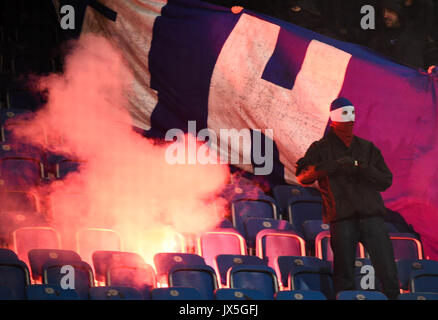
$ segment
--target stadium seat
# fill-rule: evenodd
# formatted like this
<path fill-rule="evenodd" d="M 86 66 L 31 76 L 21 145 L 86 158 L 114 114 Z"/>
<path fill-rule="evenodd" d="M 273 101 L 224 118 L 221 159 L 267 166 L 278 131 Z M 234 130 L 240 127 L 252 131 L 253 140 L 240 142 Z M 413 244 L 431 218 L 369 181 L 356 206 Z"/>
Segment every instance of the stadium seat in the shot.
<path fill-rule="evenodd" d="M 353 290 L 349 291 L 339 291 L 336 297 L 337 300 L 388 300 L 388 298 L 382 293 L 378 291 L 364 291 L 358 290 L 356 291 Z"/>
<path fill-rule="evenodd" d="M 280 288 L 288 288 L 288 280 L 290 272 L 297 268 L 302 266 L 317 267 L 324 269 L 331 269 L 331 263 L 312 256 L 278 256 L 276 264 L 274 270 L 276 270 L 279 281 Z"/>
<path fill-rule="evenodd" d="M 78 253 L 81 257 L 83 261 L 85 261 L 91 265 L 93 264 L 92 256 L 93 252 L 98 251 L 123 251 L 123 247 L 121 238 L 119 234 L 113 230 L 101 228 L 88 228 L 77 231 L 76 236 L 76 249 Z"/>
<path fill-rule="evenodd" d="M 315 196 L 302 197 L 289 199 L 288 206 L 288 218 L 293 227 L 300 235 L 304 235 L 304 229 L 303 225 L 305 221 L 310 220 L 322 220 L 322 198 Z"/>
<path fill-rule="evenodd" d="M 56 178 L 61 179 L 65 178 L 69 173 L 74 172 L 78 172 L 80 167 L 81 163 L 80 161 L 76 161 L 65 159 L 57 163 L 56 162 L 55 168 L 56 172 L 55 173 Z"/>
<path fill-rule="evenodd" d="M 143 265 L 145 266 L 139 267 L 131 267 L 127 266 L 115 265 L 110 266 L 107 270 L 106 283 L 107 286 L 116 286 L 131 287 L 137 289 L 142 295 L 144 299 L 149 300 L 151 290 L 157 286 L 157 280 L 155 272 L 153 268 L 148 264 Z"/>
<path fill-rule="evenodd" d="M 15 300 L 16 298 L 15 293 L 8 287 L 4 286 L 0 286 L 0 300 Z"/>
<path fill-rule="evenodd" d="M 142 257 L 138 253 L 115 251 L 95 251 L 92 255 L 92 259 L 95 272 L 96 280 L 99 282 L 106 282 L 107 272 L 109 268 L 113 266 L 117 266 L 137 268 L 146 268 L 146 264 Z"/>
<path fill-rule="evenodd" d="M 19 260 L 18 257 L 15 252 L 9 249 L 5 248 L 0 248 L 0 262 L 3 261 L 15 261 Z"/>
<path fill-rule="evenodd" d="M 0 187 L 6 190 L 28 190 L 36 187 L 42 184 L 42 180 L 44 176 L 44 166 L 40 161 L 30 157 L 14 156 L 9 156 L 0 158 Z"/>
<path fill-rule="evenodd" d="M 325 224 L 322 220 L 305 220 L 303 224 L 303 229 L 304 233 L 303 234 L 304 238 L 306 241 L 306 243 L 310 243 L 314 244 L 314 243 L 316 237 L 319 233 L 324 231 L 328 231 L 330 228 L 329 224 Z"/>
<path fill-rule="evenodd" d="M 0 212 L 41 212 L 40 199 L 36 193 L 28 191 L 0 191 Z"/>
<path fill-rule="evenodd" d="M 49 261 L 44 264 L 42 268 L 43 272 L 42 280 L 43 284 L 54 285 L 59 286 L 63 281 L 64 277 L 71 274 L 71 272 L 75 272 L 72 276 L 74 277 L 74 289 L 78 294 L 81 299 L 88 299 L 88 294 L 89 288 L 94 286 L 94 281 L 93 272 L 91 267 L 88 263 L 81 261 Z M 69 266 L 74 269 L 67 268 L 64 266 Z M 70 284 L 67 280 L 66 282 Z"/>
<path fill-rule="evenodd" d="M 50 261 L 55 261 L 61 263 L 64 261 L 81 261 L 81 257 L 75 252 L 70 250 L 50 249 L 33 249 L 28 252 L 28 259 L 30 266 L 32 274 L 32 278 L 36 281 L 41 280 L 43 269 L 42 269 L 45 264 Z"/>
<path fill-rule="evenodd" d="M 26 287 L 26 295 L 28 300 L 80 300 L 79 296 L 75 290 L 71 289 L 63 289 L 58 285 L 35 284 Z"/>
<path fill-rule="evenodd" d="M 400 283 L 400 288 L 403 290 L 409 290 L 409 284 L 411 277 L 411 273 L 416 270 L 420 270 L 424 268 L 425 265 L 428 270 L 434 270 L 432 269 L 438 270 L 438 261 L 431 260 L 409 259 L 401 259 L 396 261 L 397 268 L 398 272 L 398 276 Z"/>
<path fill-rule="evenodd" d="M 169 272 L 168 277 L 168 281 L 169 287 L 192 287 L 198 290 L 201 295 L 202 299 L 210 300 L 214 299 L 214 292 L 218 287 L 216 275 L 214 269 L 206 265 L 197 265 L 186 266 L 181 264 L 173 267 Z"/>
<path fill-rule="evenodd" d="M 197 289 L 190 287 L 168 287 L 166 288 L 157 288 L 152 290 L 151 295 L 153 300 L 202 300 L 202 296 Z"/>
<path fill-rule="evenodd" d="M 319 258 L 320 259 L 328 261 L 333 261 L 333 252 L 331 248 L 330 239 L 330 231 L 323 231 L 318 234 L 315 239 L 315 256 Z M 365 256 L 365 249 L 363 245 L 359 241 L 356 256 L 358 258 L 364 258 Z"/>
<path fill-rule="evenodd" d="M 18 91 L 8 91 L 6 94 L 6 104 L 7 108 L 16 109 L 25 109 L 34 111 L 39 108 L 42 103 L 41 98 L 37 95 L 36 95 L 29 91 L 20 90 Z"/>
<path fill-rule="evenodd" d="M 93 287 L 89 289 L 89 299 L 92 300 L 142 300 L 143 298 L 142 294 L 134 288 L 128 287 L 102 286 L 104 287 Z"/>
<path fill-rule="evenodd" d="M 213 231 L 208 231 L 201 234 L 198 238 L 197 253 L 204 258 L 206 264 L 214 268 L 215 263 L 215 259 L 217 255 L 223 254 L 246 255 L 247 251 L 245 240 L 238 232 L 232 229 L 224 228 L 226 229 L 217 229 Z"/>
<path fill-rule="evenodd" d="M 272 268 L 266 266 L 258 265 L 238 265 L 229 269 L 227 275 L 227 285 L 229 288 L 240 289 L 248 289 L 262 291 L 269 299 L 273 299 L 274 295 L 278 290 L 278 283 L 277 278 L 275 272 Z"/>
<path fill-rule="evenodd" d="M 277 258 L 280 256 L 306 256 L 305 241 L 298 235 L 291 231 L 279 231 L 271 229 L 266 229 L 258 232 L 256 239 L 256 255 L 267 263 L 267 265 L 275 270 L 278 278 L 280 278 L 281 274 L 277 264 Z"/>
<path fill-rule="evenodd" d="M 430 293 L 438 293 L 438 269 L 436 268 L 436 264 L 426 264 L 422 263 L 422 268 L 417 270 L 413 270 L 410 275 L 410 279 L 409 286 L 410 291 L 414 293 L 421 292 L 421 293 L 425 292 Z"/>
<path fill-rule="evenodd" d="M 244 234 L 244 222 L 248 217 L 266 218 L 277 219 L 277 207 L 274 199 L 268 196 L 264 195 L 259 195 L 255 197 L 244 197 L 238 198 L 233 201 L 231 205 L 231 211 L 233 226 L 239 233 Z"/>
<path fill-rule="evenodd" d="M 375 271 L 370 259 L 366 258 L 356 258 L 355 263 L 355 290 L 380 290 L 382 289 L 380 280 L 375 275 Z M 372 272 L 374 276 L 366 276 L 371 275 Z M 374 281 L 370 282 L 371 279 L 374 279 Z"/>
<path fill-rule="evenodd" d="M 12 233 L 14 250 L 16 252 L 20 259 L 29 264 L 28 255 L 29 251 L 33 249 L 61 249 L 61 241 L 60 234 L 54 229 L 50 227 L 24 227 L 16 230 Z"/>
<path fill-rule="evenodd" d="M 288 282 L 288 288 L 293 291 L 296 290 L 304 290 L 319 291 L 323 293 L 328 299 L 334 299 L 334 288 L 331 269 L 326 268 L 306 266 L 301 266 L 291 270 L 289 275 Z"/>
<path fill-rule="evenodd" d="M 264 261 L 258 257 L 254 256 L 246 255 L 230 255 L 224 254 L 226 255 L 217 255 L 215 261 L 214 269 L 219 277 L 219 283 L 220 287 L 226 286 L 227 282 L 227 273 L 230 268 L 237 265 L 266 265 Z"/>
<path fill-rule="evenodd" d="M 25 288 L 26 286 L 30 285 L 30 274 L 28 269 L 26 265 L 23 261 L 12 260 L 8 261 L 0 261 L 0 287 L 6 287 L 10 289 L 13 293 L 16 299 L 26 299 Z"/>
<path fill-rule="evenodd" d="M 320 197 L 320 191 L 312 187 L 305 187 L 298 185 L 277 185 L 272 188 L 273 196 L 277 203 L 280 209 L 284 216 L 287 216 L 288 210 L 288 204 L 289 200 L 305 196 L 313 196 Z"/>
<path fill-rule="evenodd" d="M 400 300 L 438 300 L 438 293 L 402 293 L 404 294 L 400 294 L 397 299 Z"/>
<path fill-rule="evenodd" d="M 390 233 L 390 237 L 393 247 L 395 260 L 404 259 L 423 259 L 423 252 L 422 245 L 420 240 L 416 239 L 414 235 L 410 234 L 402 233 Z"/>
<path fill-rule="evenodd" d="M 89 202 L 86 199 L 86 195 L 79 193 L 71 193 L 57 192 L 50 195 L 50 215 L 55 219 L 60 216 L 65 215 L 65 212 L 72 212 L 71 204 L 74 203 L 75 205 L 74 210 L 80 214 L 88 211 L 88 207 L 85 205 Z"/>
<path fill-rule="evenodd" d="M 278 291 L 275 297 L 276 300 L 327 300 L 327 299 L 322 292 L 316 291 L 297 290 L 293 291 Z"/>
<path fill-rule="evenodd" d="M 183 253 L 157 253 L 154 257 L 154 263 L 157 274 L 158 282 L 163 285 L 168 284 L 168 276 L 170 271 L 173 267 L 181 265 L 184 266 L 189 266 L 206 265 L 204 258 L 200 256 L 195 254 Z"/>
<path fill-rule="evenodd" d="M 270 300 L 263 291 L 248 289 L 243 289 L 241 288 L 239 289 L 223 288 L 215 291 L 215 299 L 218 300 Z"/>
<path fill-rule="evenodd" d="M 284 220 L 279 220 L 267 218 L 249 218 L 244 221 L 244 226 L 245 232 L 244 237 L 247 241 L 248 247 L 255 250 L 256 237 L 259 231 L 266 229 L 273 229 L 283 231 L 292 231 L 292 227 L 288 221 Z"/>

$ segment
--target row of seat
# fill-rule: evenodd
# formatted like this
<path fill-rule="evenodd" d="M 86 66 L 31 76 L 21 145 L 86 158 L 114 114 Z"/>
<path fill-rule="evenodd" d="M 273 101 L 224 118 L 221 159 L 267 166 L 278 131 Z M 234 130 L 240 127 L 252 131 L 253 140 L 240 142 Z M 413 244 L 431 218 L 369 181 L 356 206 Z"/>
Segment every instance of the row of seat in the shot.
<path fill-rule="evenodd" d="M 194 254 L 180 253 L 159 253 L 155 255 L 153 266 L 148 264 L 137 253 L 116 251 L 95 251 L 92 256 L 94 269 L 76 253 L 70 250 L 38 249 L 31 250 L 28 255 L 31 272 L 12 250 L 0 249 L 0 286 L 9 287 L 17 299 L 24 299 L 26 295 L 26 287 L 31 285 L 31 275 L 35 285 L 41 283 L 53 286 L 64 286 L 64 289 L 74 289 L 81 299 L 87 299 L 90 289 L 97 285 L 111 287 L 131 287 L 139 291 L 145 299 L 150 299 L 151 290 L 160 287 L 191 287 L 197 289 L 203 299 L 214 299 L 214 292 L 220 288 L 226 288 L 256 290 L 262 292 L 268 299 L 272 299 L 280 291 L 301 290 L 322 292 L 327 299 L 335 299 L 334 293 L 331 264 L 313 257 L 278 257 L 278 263 L 283 273 L 278 282 L 276 272 L 257 257 L 233 255 L 218 255 L 215 260 L 215 266 L 218 272 L 206 264 L 202 257 Z M 399 260 L 397 264 L 402 288 L 404 282 L 408 282 L 408 290 L 415 293 L 421 292 L 438 293 L 438 261 L 420 260 L 411 261 Z M 356 263 L 357 290 L 365 289 L 361 283 L 363 266 L 370 265 L 370 260 L 358 259 Z M 381 290 L 378 280 L 368 289 Z M 283 285 L 284 275 L 287 275 L 287 286 Z"/>

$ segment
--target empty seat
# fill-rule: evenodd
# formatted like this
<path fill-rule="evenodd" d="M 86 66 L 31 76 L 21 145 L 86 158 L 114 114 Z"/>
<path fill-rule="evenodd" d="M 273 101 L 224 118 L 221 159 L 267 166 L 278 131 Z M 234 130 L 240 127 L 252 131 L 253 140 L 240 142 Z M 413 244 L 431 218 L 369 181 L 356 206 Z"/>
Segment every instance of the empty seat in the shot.
<path fill-rule="evenodd" d="M 391 242 L 393 246 L 394 252 L 394 256 L 395 260 L 402 259 L 423 259 L 423 254 L 421 242 L 417 239 L 416 239 L 414 235 L 401 233 L 390 233 Z"/>
<path fill-rule="evenodd" d="M 438 300 L 438 293 L 402 293 L 404 294 L 400 294 L 397 299 L 400 300 Z"/>
<path fill-rule="evenodd" d="M 36 193 L 27 191 L 0 191 L 0 212 L 40 212 L 40 202 L 39 197 Z"/>
<path fill-rule="evenodd" d="M 281 211 L 286 216 L 288 212 L 288 203 L 290 199 L 295 199 L 304 196 L 313 196 L 320 197 L 320 191 L 312 187 L 305 187 L 298 185 L 278 185 L 274 186 L 272 190 L 274 198 L 276 201 Z"/>
<path fill-rule="evenodd" d="M 327 299 L 322 292 L 316 291 L 312 291 L 298 290 L 292 291 L 288 290 L 290 291 L 278 291 L 275 297 L 276 300 L 327 300 Z"/>
<path fill-rule="evenodd" d="M 13 293 L 16 299 L 25 299 L 26 297 L 25 290 L 26 286 L 30 285 L 30 276 L 29 271 L 26 265 L 23 261 L 15 260 L 8 261 L 0 261 L 0 287 L 6 287 L 10 289 Z"/>
<path fill-rule="evenodd" d="M 157 286 L 157 281 L 155 272 L 153 268 L 148 263 L 143 266 L 139 267 L 131 267 L 127 266 L 115 265 L 110 266 L 107 270 L 106 283 L 107 286 L 117 286 L 130 287 L 134 288 L 139 291 L 142 295 L 144 299 L 150 299 L 150 294 L 151 290 Z"/>
<path fill-rule="evenodd" d="M 44 169 L 43 165 L 39 160 L 28 157 L 14 156 L 9 156 L 0 158 L 0 187 L 9 190 L 28 190 L 41 185 L 44 174 Z"/>
<path fill-rule="evenodd" d="M 376 291 L 370 291 L 353 290 L 349 291 L 342 291 L 338 292 L 336 299 L 339 300 L 388 300 L 388 299 L 383 293 Z"/>
<path fill-rule="evenodd" d="M 279 231 L 271 229 L 266 229 L 258 232 L 256 239 L 256 252 L 257 256 L 265 261 L 269 267 L 273 268 L 276 271 L 277 277 L 280 277 L 280 271 L 277 264 L 277 258 L 280 256 L 306 256 L 305 245 L 305 241 L 295 233 L 291 231 Z"/>
<path fill-rule="evenodd" d="M 199 236 L 198 240 L 198 244 L 197 253 L 204 258 L 206 264 L 214 268 L 215 263 L 215 259 L 217 255 L 224 254 L 245 255 L 247 251 L 245 240 L 237 231 L 230 229 L 226 228 L 224 229 L 217 229 L 213 231 L 204 232 Z"/>
<path fill-rule="evenodd" d="M 8 109 L 0 109 L 0 125 L 3 125 L 8 122 L 15 122 L 28 121 L 34 119 L 35 115 L 32 111 L 23 109 L 6 108 Z"/>
<path fill-rule="evenodd" d="M 170 270 L 174 267 L 179 265 L 188 266 L 206 265 L 204 258 L 200 256 L 195 254 L 183 253 L 157 253 L 154 257 L 154 263 L 157 274 L 158 282 L 161 284 L 168 284 L 168 278 Z"/>
<path fill-rule="evenodd" d="M 97 281 L 102 282 L 106 282 L 107 272 L 110 267 L 115 266 L 122 266 L 135 268 L 139 268 L 146 267 L 146 264 L 142 257 L 139 254 L 130 252 L 112 251 L 95 251 L 92 255 L 93 264 Z"/>
<path fill-rule="evenodd" d="M 76 249 L 79 254 L 83 260 L 90 264 L 93 264 L 92 256 L 93 252 L 98 251 L 122 251 L 122 241 L 120 235 L 116 232 L 112 230 L 108 229 L 98 228 L 88 228 L 80 230 L 76 233 Z"/>
<path fill-rule="evenodd" d="M 189 287 L 168 287 L 166 288 L 157 288 L 152 290 L 151 295 L 153 300 L 202 300 L 202 296 L 195 288 Z"/>
<path fill-rule="evenodd" d="M 263 292 L 258 290 L 247 289 L 239 288 L 241 289 L 223 288 L 215 291 L 215 296 L 216 300 L 270 300 L 267 295 Z"/>
<path fill-rule="evenodd" d="M 432 269 L 438 270 L 438 262 L 433 260 L 407 259 L 401 259 L 396 261 L 397 268 L 398 272 L 398 276 L 400 284 L 400 288 L 406 291 L 409 289 L 409 284 L 411 277 L 411 273 L 416 270 L 420 270 L 425 268 L 425 265 L 428 270 L 434 270 Z"/>
<path fill-rule="evenodd" d="M 331 269 L 331 263 L 327 261 L 322 260 L 318 258 L 309 256 L 279 256 L 274 270 L 278 270 L 277 273 L 277 277 L 279 274 L 279 284 L 281 288 L 288 288 L 288 280 L 290 272 L 299 267 L 304 266 L 314 267 L 318 268 L 327 269 Z"/>
<path fill-rule="evenodd" d="M 54 261 L 61 263 L 64 261 L 81 261 L 81 257 L 75 252 L 71 250 L 51 249 L 33 249 L 28 252 L 28 257 L 33 279 L 37 281 L 41 279 L 42 275 L 43 267 L 47 262 Z"/>
<path fill-rule="evenodd" d="M 410 291 L 414 293 L 419 292 L 438 293 L 438 269 L 436 268 L 436 264 L 432 265 L 433 264 L 423 264 L 421 269 L 415 270 L 411 272 L 409 285 Z"/>
<path fill-rule="evenodd" d="M 10 287 L 0 286 L 0 300 L 14 300 L 16 299 L 15 294 L 12 289 L 8 288 Z"/>
<path fill-rule="evenodd" d="M 259 195 L 256 197 L 244 197 L 236 199 L 232 202 L 231 206 L 231 210 L 233 225 L 238 232 L 242 234 L 244 233 L 244 222 L 247 218 L 251 217 L 266 218 L 277 219 L 277 207 L 274 199 L 268 196 L 264 195 Z"/>
<path fill-rule="evenodd" d="M 288 206 L 288 218 L 293 227 L 300 235 L 304 235 L 304 229 L 303 225 L 305 221 L 310 220 L 322 220 L 322 211 L 323 209 L 322 204 L 322 200 L 320 197 L 312 196 L 304 196 L 302 197 L 289 199 Z"/>
<path fill-rule="evenodd" d="M 331 270 L 327 268 L 305 266 L 301 266 L 291 270 L 288 281 L 288 287 L 291 290 L 304 290 L 319 291 L 323 293 L 328 299 L 334 299 L 334 288 L 332 274 Z"/>
<path fill-rule="evenodd" d="M 29 91 L 23 91 L 10 91 L 6 93 L 6 104 L 8 108 L 17 109 L 36 110 L 42 103 L 41 97 Z"/>
<path fill-rule="evenodd" d="M 237 265 L 265 265 L 265 262 L 261 259 L 259 257 L 247 255 L 217 255 L 215 261 L 215 265 L 214 267 L 219 278 L 219 283 L 223 288 L 227 283 L 227 273 L 230 268 Z"/>
<path fill-rule="evenodd" d="M 218 287 L 216 275 L 214 269 L 206 265 L 191 266 L 175 265 L 169 272 L 168 278 L 168 282 L 170 287 L 192 287 L 198 290 L 201 295 L 202 299 L 210 300 L 214 299 L 214 292 Z"/>
<path fill-rule="evenodd" d="M 64 159 L 56 164 L 55 167 L 56 172 L 55 174 L 57 179 L 62 179 L 72 172 L 78 172 L 81 164 L 81 162 L 79 161 L 70 160 Z"/>
<path fill-rule="evenodd" d="M 28 300 L 78 300 L 79 296 L 75 290 L 71 289 L 63 289 L 57 285 L 35 284 L 26 287 L 26 295 Z"/>
<path fill-rule="evenodd" d="M 307 243 L 308 242 L 314 244 L 315 239 L 317 235 L 321 232 L 326 231 L 328 231 L 330 228 L 329 224 L 325 224 L 322 220 L 305 220 L 303 224 L 303 231 L 304 231 L 303 235 Z"/>
<path fill-rule="evenodd" d="M 279 220 L 267 218 L 247 218 L 244 222 L 244 226 L 245 232 L 244 236 L 247 241 L 248 246 L 252 249 L 256 248 L 255 247 L 256 239 L 258 232 L 264 229 L 271 229 L 283 231 L 292 231 L 292 227 L 288 221 L 284 220 Z"/>
<path fill-rule="evenodd" d="M 89 288 L 94 286 L 94 279 L 92 269 L 88 263 L 81 261 L 49 261 L 42 266 L 42 280 L 43 284 L 54 285 L 63 287 L 63 283 L 72 287 L 69 289 L 75 289 L 81 299 L 88 299 L 88 292 Z M 73 283 L 70 282 L 70 276 L 72 280 Z"/>
<path fill-rule="evenodd" d="M 320 259 L 328 261 L 333 261 L 333 253 L 330 242 L 330 231 L 324 231 L 319 233 L 315 239 L 315 256 L 319 258 Z M 365 256 L 365 250 L 363 245 L 359 241 L 356 254 L 357 259 L 358 258 L 364 258 Z"/>
<path fill-rule="evenodd" d="M 15 261 L 19 260 L 18 257 L 15 252 L 9 249 L 5 248 L 0 248 L 0 262 L 3 261 Z"/>
<path fill-rule="evenodd" d="M 103 287 L 93 287 L 89 289 L 89 299 L 92 300 L 142 300 L 143 298 L 142 294 L 134 288 L 126 287 L 105 286 Z"/>
<path fill-rule="evenodd" d="M 266 266 L 258 265 L 240 265 L 232 267 L 228 270 L 227 279 L 227 284 L 229 288 L 242 289 L 247 289 L 256 290 L 264 292 L 268 299 L 273 299 L 274 295 L 278 290 L 278 283 L 277 278 L 273 269 Z"/>
<path fill-rule="evenodd" d="M 12 235 L 13 237 L 13 241 L 14 251 L 18 254 L 19 258 L 29 264 L 28 255 L 29 251 L 33 249 L 61 249 L 61 243 L 60 234 L 54 229 L 50 227 L 24 227 L 14 231 Z"/>

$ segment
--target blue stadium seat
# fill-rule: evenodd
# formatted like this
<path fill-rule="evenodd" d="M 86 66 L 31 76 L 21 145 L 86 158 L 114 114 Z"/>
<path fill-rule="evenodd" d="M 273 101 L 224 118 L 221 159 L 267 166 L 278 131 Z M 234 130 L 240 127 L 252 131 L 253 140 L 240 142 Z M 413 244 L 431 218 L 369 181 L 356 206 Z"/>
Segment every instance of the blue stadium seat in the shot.
<path fill-rule="evenodd" d="M 336 299 L 339 300 L 388 300 L 388 298 L 382 293 L 378 291 L 366 291 L 356 290 L 352 290 L 350 291 L 340 291 L 337 295 Z"/>
<path fill-rule="evenodd" d="M 6 102 L 7 108 L 14 109 L 19 109 L 36 110 L 42 103 L 41 97 L 29 91 L 18 90 L 20 91 L 8 91 L 6 94 Z"/>
<path fill-rule="evenodd" d="M 117 251 L 101 251 L 95 251 L 92 256 L 93 264 L 97 281 L 102 282 L 106 282 L 107 271 L 109 267 L 114 266 L 120 266 L 133 267 L 140 268 L 146 266 L 146 264 L 142 257 L 137 253 Z"/>
<path fill-rule="evenodd" d="M 274 199 L 268 196 L 264 195 L 259 195 L 255 197 L 244 197 L 238 198 L 233 201 L 231 205 L 231 213 L 232 217 L 233 225 L 238 232 L 242 234 L 245 234 L 244 222 L 246 219 L 252 217 L 278 219 L 277 210 L 277 206 Z"/>
<path fill-rule="evenodd" d="M 263 291 L 248 289 L 242 289 L 244 288 L 237 289 L 227 288 L 223 288 L 215 291 L 215 296 L 216 300 L 271 300 Z"/>
<path fill-rule="evenodd" d="M 256 243 L 256 237 L 259 231 L 266 229 L 272 229 L 284 231 L 292 231 L 293 229 L 289 222 L 285 220 L 281 220 L 266 218 L 247 218 L 244 222 L 244 227 L 245 231 L 244 236 L 247 241 L 248 246 L 254 250 Z"/>
<path fill-rule="evenodd" d="M 16 156 L 0 157 L 0 166 L 1 188 L 8 190 L 27 190 L 41 185 L 44 174 L 44 166 L 39 160 L 28 157 Z"/>
<path fill-rule="evenodd" d="M 107 286 L 126 287 L 131 287 L 136 289 L 142 294 L 144 299 L 149 300 L 151 291 L 153 289 L 157 286 L 157 281 L 155 272 L 153 268 L 148 264 L 143 265 L 145 266 L 139 267 L 131 267 L 118 265 L 114 265 L 110 266 L 107 270 L 106 283 Z"/>
<path fill-rule="evenodd" d="M 438 293 L 438 269 L 436 268 L 436 264 L 423 264 L 421 269 L 415 270 L 411 272 L 410 279 L 409 287 L 410 291 L 414 293 L 419 292 Z"/>
<path fill-rule="evenodd" d="M 217 255 L 224 254 L 230 254 L 243 255 L 247 254 L 247 249 L 245 240 L 240 233 L 239 233 L 234 229 L 227 228 L 223 229 L 216 229 L 212 231 L 208 231 L 203 233 L 198 237 L 197 245 L 197 253 L 204 258 L 206 264 L 214 268 L 215 263 L 215 259 Z"/>
<path fill-rule="evenodd" d="M 15 252 L 9 249 L 5 248 L 0 248 L 0 262 L 3 261 L 15 261 L 19 260 L 18 257 Z"/>
<path fill-rule="evenodd" d="M 75 252 L 71 250 L 51 249 L 31 249 L 28 253 L 29 262 L 32 274 L 32 278 L 35 280 L 40 280 L 42 276 L 43 268 L 44 264 L 50 261 L 55 261 L 61 263 L 64 261 L 81 261 L 81 257 Z"/>
<path fill-rule="evenodd" d="M 142 294 L 134 288 L 129 287 L 113 286 L 105 286 L 103 287 L 93 287 L 89 289 L 89 299 L 92 300 L 142 300 L 143 298 Z"/>
<path fill-rule="evenodd" d="M 302 197 L 311 196 L 321 197 L 319 190 L 312 187 L 305 187 L 298 185 L 278 185 L 274 186 L 272 190 L 274 199 L 276 200 L 279 207 L 284 216 L 287 216 L 288 212 L 288 203 L 290 199 L 294 199 Z"/>
<path fill-rule="evenodd" d="M 30 285 L 30 274 L 28 269 L 25 263 L 19 260 L 12 260 L 8 261 L 6 260 L 0 262 L 0 287 L 7 287 L 13 292 L 16 299 L 26 299 L 25 288 L 26 286 Z"/>
<path fill-rule="evenodd" d="M 400 300 L 438 300 L 438 293 L 402 293 L 404 294 L 400 294 L 397 299 Z"/>
<path fill-rule="evenodd" d="M 40 212 L 40 203 L 38 195 L 36 193 L 23 191 L 0 191 L 0 212 Z"/>
<path fill-rule="evenodd" d="M 188 266 L 179 264 L 173 267 L 169 272 L 168 278 L 168 282 L 170 287 L 192 287 L 198 290 L 202 297 L 202 299 L 210 300 L 214 299 L 214 292 L 218 287 L 216 276 L 214 269 L 206 265 L 186 265 Z"/>
<path fill-rule="evenodd" d="M 290 272 L 299 267 L 303 266 L 316 267 L 324 269 L 331 269 L 331 263 L 312 256 L 279 256 L 277 259 L 277 266 L 274 270 L 279 270 L 280 277 L 279 280 L 279 284 L 284 288 L 288 288 L 288 281 Z"/>
<path fill-rule="evenodd" d="M 395 260 L 404 259 L 423 259 L 423 251 L 421 242 L 414 235 L 406 233 L 390 233 L 390 238 L 393 246 L 394 252 L 394 256 Z"/>
<path fill-rule="evenodd" d="M 227 273 L 230 268 L 239 265 L 266 265 L 264 261 L 256 256 L 244 255 L 230 255 L 224 254 L 226 255 L 217 255 L 215 261 L 215 268 L 219 277 L 219 283 L 224 287 L 227 283 Z"/>
<path fill-rule="evenodd" d="M 322 292 L 317 291 L 313 291 L 307 290 L 309 291 L 301 290 L 296 290 L 294 291 L 280 291 L 276 294 L 275 299 L 278 300 L 327 300 L 327 299 Z"/>
<path fill-rule="evenodd" d="M 61 179 L 62 179 L 72 172 L 78 172 L 80 167 L 81 163 L 80 161 L 68 160 L 66 159 L 59 162 L 55 165 L 56 174 L 56 178 Z"/>
<path fill-rule="evenodd" d="M 355 290 L 381 290 L 382 288 L 380 280 L 375 275 L 375 271 L 370 259 L 366 258 L 356 258 L 355 263 Z M 374 273 L 374 277 L 367 276 L 372 272 Z M 370 287 L 374 289 L 363 288 L 363 286 Z M 374 279 L 374 282 L 370 283 L 369 280 Z"/>
<path fill-rule="evenodd" d="M 94 286 L 94 281 L 93 272 L 91 266 L 85 262 L 81 261 L 50 261 L 46 263 L 42 266 L 43 273 L 42 280 L 43 284 L 54 285 L 60 285 L 63 277 L 67 276 L 70 270 L 63 270 L 63 266 L 71 266 L 74 271 L 74 288 L 78 294 L 81 299 L 88 299 L 88 294 L 89 288 Z"/>
<path fill-rule="evenodd" d="M 192 287 L 169 287 L 165 288 L 157 288 L 151 291 L 152 300 L 203 300 L 201 295 L 198 290 Z"/>
<path fill-rule="evenodd" d="M 168 278 L 170 270 L 174 267 L 180 265 L 185 266 L 189 266 L 206 265 L 204 258 L 200 256 L 195 254 L 181 253 L 157 253 L 154 257 L 154 263 L 157 274 L 158 282 L 162 284 L 168 284 Z"/>
<path fill-rule="evenodd" d="M 438 270 L 438 262 L 433 260 L 407 259 L 401 259 L 396 261 L 396 262 L 400 284 L 400 288 L 406 291 L 409 289 L 409 284 L 411 277 L 411 273 L 416 270 L 422 270 L 425 266 L 429 270 L 434 270 L 432 269 Z"/>
<path fill-rule="evenodd" d="M 0 125 L 4 125 L 5 123 L 13 121 L 14 122 L 27 121 L 32 119 L 36 116 L 35 115 L 32 111 L 24 109 L 20 109 L 9 108 L 5 109 L 0 109 Z"/>
<path fill-rule="evenodd" d="M 315 196 L 302 197 L 289 199 L 288 206 L 288 218 L 293 227 L 300 235 L 304 235 L 304 229 L 303 225 L 305 221 L 310 220 L 322 220 L 322 198 Z"/>
<path fill-rule="evenodd" d="M 322 220 L 305 220 L 303 224 L 303 229 L 304 233 L 303 234 L 304 238 L 306 241 L 306 243 L 313 244 L 317 235 L 321 232 L 326 231 L 328 231 L 330 228 L 329 224 L 324 224 Z"/>
<path fill-rule="evenodd" d="M 14 292 L 9 287 L 1 286 L 0 287 L 0 300 L 15 300 L 16 298 Z"/>
<path fill-rule="evenodd" d="M 28 300 L 80 300 L 79 296 L 75 290 L 71 289 L 63 289 L 59 286 L 55 285 L 37 284 L 34 284 L 26 287 L 26 295 Z"/>
<path fill-rule="evenodd" d="M 264 292 L 269 299 L 273 299 L 274 295 L 278 290 L 278 283 L 277 278 L 275 272 L 272 268 L 266 266 L 258 265 L 239 265 L 233 267 L 229 269 L 227 276 L 227 283 L 229 288 L 242 289 L 247 289 L 258 290 Z"/>
<path fill-rule="evenodd" d="M 288 288 L 291 290 L 304 290 L 319 291 L 323 293 L 328 299 L 335 299 L 334 288 L 332 275 L 332 271 L 327 268 L 305 266 L 301 266 L 296 268 L 291 271 L 288 280 Z"/>

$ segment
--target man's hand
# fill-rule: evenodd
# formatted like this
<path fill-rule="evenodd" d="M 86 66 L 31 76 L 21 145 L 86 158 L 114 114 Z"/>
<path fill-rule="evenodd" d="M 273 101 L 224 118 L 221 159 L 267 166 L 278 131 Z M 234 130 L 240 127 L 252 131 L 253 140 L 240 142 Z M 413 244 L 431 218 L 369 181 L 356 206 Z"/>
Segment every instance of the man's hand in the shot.
<path fill-rule="evenodd" d="M 346 156 L 341 158 L 340 158 L 336 160 L 336 161 L 338 165 L 347 166 L 354 166 L 354 159 L 352 157 Z"/>

